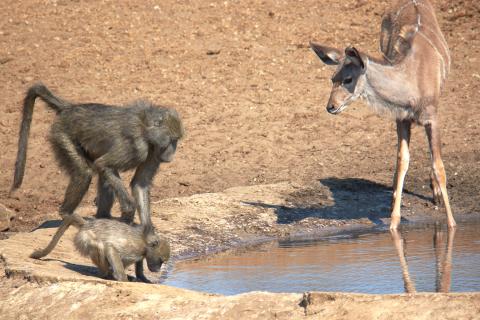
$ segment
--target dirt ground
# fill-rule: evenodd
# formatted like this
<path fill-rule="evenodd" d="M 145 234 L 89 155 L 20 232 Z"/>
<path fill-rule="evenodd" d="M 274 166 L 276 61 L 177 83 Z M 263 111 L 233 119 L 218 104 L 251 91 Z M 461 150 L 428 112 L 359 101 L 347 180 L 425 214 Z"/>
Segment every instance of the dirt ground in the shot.
<path fill-rule="evenodd" d="M 53 113 L 40 103 L 35 109 L 24 184 L 15 195 L 9 196 L 13 173 L 22 100 L 28 86 L 40 80 L 58 94 L 72 101 L 124 104 L 141 97 L 178 109 L 184 121 L 188 136 L 181 142 L 175 162 L 162 166 L 152 190 L 153 214 L 156 225 L 170 237 L 177 254 L 195 249 L 206 253 L 211 246 L 233 246 L 248 237 L 276 237 L 333 226 L 338 227 L 349 221 L 369 225 L 388 216 L 389 186 L 392 180 L 396 157 L 396 131 L 393 121 L 378 117 L 362 103 L 356 103 L 339 116 L 329 115 L 325 110 L 330 88 L 331 69 L 323 66 L 307 45 L 310 40 L 341 47 L 351 44 L 370 53 L 377 52 L 381 14 L 389 1 L 346 0 L 342 1 L 209 1 L 135 0 L 131 1 L 61 0 L 1 0 L 0 9 L 0 202 L 14 213 L 8 233 L 0 234 L 0 238 L 9 237 L 11 256 L 2 255 L 1 268 L 12 264 L 29 274 L 26 256 L 40 234 L 47 240 L 51 235 L 51 228 L 23 234 L 46 220 L 57 219 L 67 180 L 54 161 L 47 138 Z M 97 309 L 100 318 L 131 318 L 141 313 L 148 319 L 154 310 L 162 316 L 175 318 L 180 311 L 187 318 L 236 318 L 240 314 L 253 318 L 294 318 L 299 315 L 321 318 L 393 319 L 432 318 L 439 314 L 456 319 L 478 317 L 478 294 L 455 295 L 381 296 L 283 295 L 252 293 L 226 298 L 161 286 L 79 282 L 39 283 L 5 277 L 0 269 L 0 310 L 9 317 L 30 316 L 35 311 L 40 319 L 49 310 L 73 318 L 85 318 L 84 310 Z M 453 211 L 458 214 L 479 213 L 479 152 L 480 114 L 477 110 L 480 99 L 480 3 L 476 0 L 436 0 L 435 7 L 453 57 L 452 71 L 440 105 L 443 150 Z M 444 213 L 432 204 L 429 186 L 430 160 L 422 128 L 415 128 L 412 136 L 410 169 L 405 186 L 406 192 L 403 210 L 406 217 Z M 82 203 L 82 214 L 90 215 L 93 210 L 94 187 Z M 71 249 L 58 252 L 58 259 L 71 259 L 62 255 Z M 40 261 L 47 271 L 53 262 Z M 60 308 L 43 308 L 46 301 Z M 29 247 L 19 251 L 18 243 Z M 227 190 L 218 194 L 199 194 Z M 2 241 L 2 253 L 7 242 Z"/>
<path fill-rule="evenodd" d="M 74 251 L 72 241 L 75 231 L 71 228 L 52 253 L 46 258 L 39 260 L 27 258 L 33 249 L 45 244 L 50 240 L 55 229 L 55 222 L 50 220 L 50 224 L 31 232 L 20 232 L 0 242 L 0 313 L 3 319 L 213 319 L 454 319 L 480 319 L 480 293 L 424 293 L 388 295 L 312 292 L 283 293 L 255 292 L 226 296 L 199 292 L 158 284 L 159 274 L 145 274 L 156 284 L 146 284 L 134 282 L 118 282 L 101 279 L 89 260 Z M 162 230 L 168 230 L 168 236 L 172 243 L 174 257 L 183 251 L 193 248 L 199 249 L 227 244 L 231 247 L 243 237 L 268 234 L 275 230 L 289 232 L 297 223 L 282 224 L 285 213 L 281 209 L 282 205 L 273 205 L 265 211 L 252 205 L 245 206 L 245 199 L 258 202 L 274 204 L 281 203 L 283 193 L 293 187 L 286 184 L 232 188 L 222 193 L 212 193 L 164 200 L 154 207 L 155 211 L 162 209 L 162 219 L 154 217 L 153 222 Z M 397 271 L 403 275 L 405 287 L 409 284 L 408 264 L 404 258 L 404 266 Z M 322 223 L 322 218 L 307 217 L 309 224 Z M 438 274 L 439 278 L 451 280 L 449 272 L 447 276 Z M 195 222 L 190 213 L 196 209 Z M 85 214 L 91 212 L 92 208 L 84 208 Z M 245 214 L 249 221 L 240 221 Z M 181 233 L 188 235 L 182 240 Z M 132 268 L 126 272 L 133 274 Z"/>
<path fill-rule="evenodd" d="M 348 184 L 358 178 L 388 186 L 391 182 L 395 163 L 396 133 L 393 121 L 378 117 L 359 101 L 339 116 L 331 116 L 325 110 L 329 92 L 331 70 L 323 65 L 308 47 L 309 40 L 340 46 L 351 44 L 372 53 L 377 50 L 380 18 L 388 1 L 345 0 L 324 4 L 320 1 L 169 1 L 129 1 L 29 0 L 23 1 L 3 0 L 0 4 L 0 143 L 2 150 L 0 165 L 0 202 L 16 213 L 10 231 L 27 231 L 47 218 L 55 217 L 67 183 L 66 177 L 55 163 L 46 140 L 53 113 L 40 103 L 35 110 L 30 140 L 25 181 L 20 191 L 12 198 L 8 194 L 12 179 L 22 98 L 29 85 L 41 80 L 61 96 L 74 101 L 125 104 L 137 98 L 147 98 L 161 104 L 175 107 L 182 115 L 187 132 L 174 162 L 161 168 L 152 191 L 153 202 L 168 197 L 220 191 L 228 187 L 285 181 L 309 183 L 325 178 L 341 179 Z M 452 71 L 440 107 L 444 159 L 446 166 L 453 209 L 462 212 L 478 210 L 479 152 L 480 114 L 477 110 L 480 99 L 480 35 L 480 6 L 476 0 L 438 0 L 435 5 L 453 57 Z M 413 130 L 410 169 L 405 189 L 425 195 L 425 205 L 429 206 L 429 157 L 423 128 Z M 92 187 L 84 203 L 93 203 L 94 192 Z"/>

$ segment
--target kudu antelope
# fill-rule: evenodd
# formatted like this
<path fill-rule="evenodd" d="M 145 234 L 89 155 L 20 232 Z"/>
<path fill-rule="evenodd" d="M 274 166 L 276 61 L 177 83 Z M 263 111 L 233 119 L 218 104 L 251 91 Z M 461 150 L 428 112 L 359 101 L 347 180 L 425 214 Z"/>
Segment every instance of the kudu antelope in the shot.
<path fill-rule="evenodd" d="M 384 15 L 381 25 L 380 48 L 382 58 L 376 58 L 359 51 L 353 47 L 348 47 L 343 51 L 311 42 L 311 48 L 326 65 L 338 65 L 332 77 L 333 86 L 326 110 L 332 114 L 339 114 L 351 103 L 361 97 L 378 112 L 392 115 L 397 124 L 398 152 L 396 170 L 394 178 L 390 229 L 396 229 L 400 222 L 401 195 L 405 177 L 409 164 L 409 145 L 411 128 L 413 123 L 424 126 L 429 143 L 432 159 L 432 169 L 431 180 L 434 202 L 439 203 L 442 199 L 446 209 L 448 226 L 452 228 L 456 225 L 450 206 L 446 185 L 446 175 L 442 160 L 439 127 L 437 119 L 437 109 L 440 94 L 450 68 L 450 57 L 447 44 L 436 19 L 433 6 L 426 0 L 398 0 Z"/>

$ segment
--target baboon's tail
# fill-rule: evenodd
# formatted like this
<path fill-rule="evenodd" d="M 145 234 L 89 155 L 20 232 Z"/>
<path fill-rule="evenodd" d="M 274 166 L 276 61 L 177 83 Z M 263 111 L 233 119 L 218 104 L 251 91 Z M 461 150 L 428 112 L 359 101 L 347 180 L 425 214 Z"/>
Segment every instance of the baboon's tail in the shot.
<path fill-rule="evenodd" d="M 24 174 L 26 159 L 28 140 L 30 128 L 32 120 L 34 104 L 37 97 L 40 97 L 50 107 L 58 113 L 67 107 L 71 106 L 71 104 L 53 95 L 43 84 L 39 83 L 30 87 L 24 100 L 23 105 L 23 112 L 22 121 L 20 129 L 18 146 L 17 157 L 15 165 L 14 181 L 11 189 L 12 191 L 19 188 L 22 183 Z"/>
<path fill-rule="evenodd" d="M 54 248 L 58 242 L 70 225 L 73 225 L 79 228 L 84 225 L 85 221 L 80 215 L 74 213 L 69 215 L 64 216 L 62 223 L 58 229 L 50 242 L 46 248 L 42 249 L 38 249 L 33 252 L 30 257 L 35 259 L 39 259 L 49 254 Z"/>

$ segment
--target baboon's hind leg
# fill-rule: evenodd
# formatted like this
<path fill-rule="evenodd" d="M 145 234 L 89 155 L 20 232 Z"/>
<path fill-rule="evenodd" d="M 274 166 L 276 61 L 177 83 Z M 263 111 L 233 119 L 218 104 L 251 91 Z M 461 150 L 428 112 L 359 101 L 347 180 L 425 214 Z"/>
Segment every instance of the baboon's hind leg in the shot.
<path fill-rule="evenodd" d="M 100 277 L 103 278 L 107 279 L 111 277 L 111 273 L 110 266 L 105 255 L 106 255 L 104 248 L 94 248 L 96 249 L 91 249 L 90 256 L 91 259 L 94 264 L 98 267 L 99 271 Z"/>
<path fill-rule="evenodd" d="M 102 174 L 99 174 L 98 180 L 98 184 L 96 200 L 97 210 L 96 214 L 96 218 L 111 218 L 111 210 L 115 199 L 115 195 L 114 191 L 108 182 L 106 177 Z M 119 172 L 113 169 L 113 174 L 120 179 Z"/>
<path fill-rule="evenodd" d="M 66 190 L 63 202 L 60 208 L 60 216 L 69 215 L 73 213 L 83 198 L 89 187 L 92 177 L 92 171 L 83 153 L 61 129 L 55 128 L 52 132 L 51 142 L 57 158 L 62 166 L 66 169 L 70 177 L 70 181 Z"/>

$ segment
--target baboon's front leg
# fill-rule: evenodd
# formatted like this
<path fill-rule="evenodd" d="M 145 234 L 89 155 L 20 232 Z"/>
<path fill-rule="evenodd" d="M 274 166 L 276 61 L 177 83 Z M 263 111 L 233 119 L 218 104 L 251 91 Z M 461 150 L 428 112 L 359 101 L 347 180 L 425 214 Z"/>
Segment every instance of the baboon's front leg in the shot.
<path fill-rule="evenodd" d="M 400 223 L 401 215 L 400 211 L 401 207 L 401 199 L 405 176 L 407 172 L 409 164 L 409 147 L 411 128 L 411 122 L 407 121 L 403 121 L 397 120 L 397 130 L 398 144 L 397 161 L 394 185 L 393 190 L 392 206 L 391 219 L 390 229 L 396 229 Z"/>
<path fill-rule="evenodd" d="M 111 209 L 113 205 L 115 199 L 115 195 L 113 190 L 109 183 L 108 183 L 107 179 L 103 174 L 99 174 L 98 180 L 98 184 L 96 200 L 97 211 L 96 214 L 96 218 L 111 218 Z M 119 174 L 117 170 L 112 170 L 114 175 L 120 179 Z"/>
<path fill-rule="evenodd" d="M 118 281 L 128 281 L 128 278 L 125 272 L 124 266 L 120 256 L 116 250 L 112 246 L 108 246 L 105 250 L 106 256 L 109 263 L 113 271 L 113 277 Z"/>
<path fill-rule="evenodd" d="M 444 165 L 441 156 L 441 149 L 440 134 L 435 119 L 425 126 L 427 136 L 429 143 L 432 159 L 432 167 L 435 179 L 435 180 L 440 188 L 443 201 L 446 210 L 447 218 L 447 223 L 450 228 L 456 227 L 456 223 L 453 216 L 449 201 L 446 184 L 446 175 Z"/>
<path fill-rule="evenodd" d="M 135 269 L 136 277 L 137 281 L 139 281 L 147 283 L 151 283 L 151 281 L 147 278 L 145 277 L 143 269 L 143 259 L 135 263 Z"/>
<path fill-rule="evenodd" d="M 137 169 L 131 183 L 132 192 L 135 198 L 138 207 L 140 218 L 141 223 L 145 225 L 152 225 L 150 207 L 150 186 L 155 175 L 159 167 L 160 163 L 156 158 L 151 152 L 148 156 L 145 162 L 140 165 Z"/>

